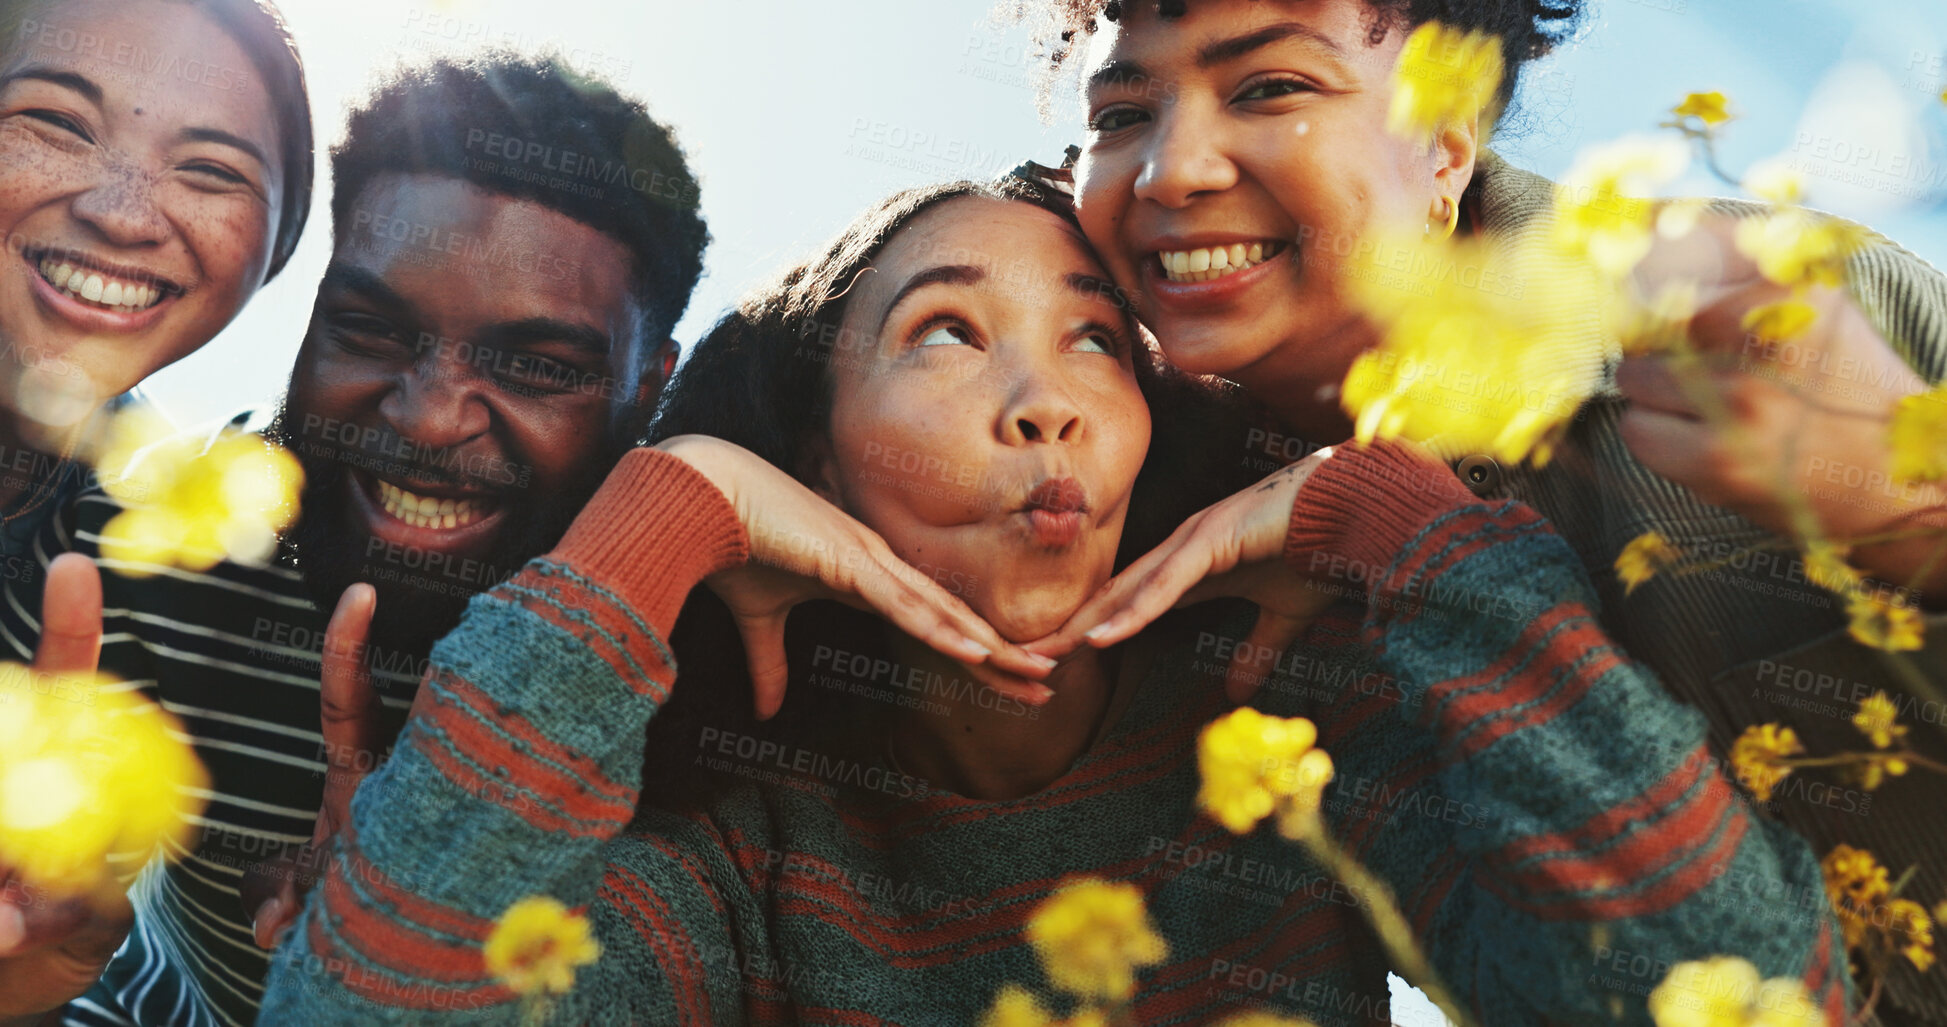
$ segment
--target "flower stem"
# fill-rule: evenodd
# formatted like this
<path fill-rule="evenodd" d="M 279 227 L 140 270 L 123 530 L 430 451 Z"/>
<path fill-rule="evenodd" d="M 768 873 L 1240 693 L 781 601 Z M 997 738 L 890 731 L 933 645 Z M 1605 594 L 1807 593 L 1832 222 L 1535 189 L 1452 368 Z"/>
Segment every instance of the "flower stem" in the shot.
<path fill-rule="evenodd" d="M 1412 930 L 1387 885 L 1337 844 L 1319 818 L 1298 838 L 1308 851 L 1331 874 L 1356 894 L 1363 894 L 1370 900 L 1361 908 L 1382 944 L 1393 967 L 1405 981 L 1418 988 L 1458 1027 L 1477 1027 L 1475 1020 L 1445 988 L 1413 937 Z"/>

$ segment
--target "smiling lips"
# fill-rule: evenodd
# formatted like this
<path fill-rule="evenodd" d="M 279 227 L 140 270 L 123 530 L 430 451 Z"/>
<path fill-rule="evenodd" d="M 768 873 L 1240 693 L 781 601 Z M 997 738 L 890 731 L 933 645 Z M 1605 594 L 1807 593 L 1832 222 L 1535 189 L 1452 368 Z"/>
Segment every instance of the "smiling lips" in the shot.
<path fill-rule="evenodd" d="M 1214 246 L 1187 250 L 1159 251 L 1157 256 L 1166 279 L 1173 282 L 1203 282 L 1223 277 L 1249 268 L 1276 257 L 1286 245 L 1279 240 L 1262 240 L 1249 243 L 1233 243 L 1226 246 Z"/>
<path fill-rule="evenodd" d="M 413 527 L 429 529 L 455 529 L 468 526 L 488 512 L 486 502 L 469 499 L 437 498 L 415 494 L 383 480 L 375 479 L 382 507 L 388 515 Z"/>
<path fill-rule="evenodd" d="M 161 279 L 109 268 L 76 254 L 49 251 L 38 256 L 37 269 L 42 278 L 65 296 L 81 304 L 117 314 L 134 314 L 148 309 L 182 290 Z"/>

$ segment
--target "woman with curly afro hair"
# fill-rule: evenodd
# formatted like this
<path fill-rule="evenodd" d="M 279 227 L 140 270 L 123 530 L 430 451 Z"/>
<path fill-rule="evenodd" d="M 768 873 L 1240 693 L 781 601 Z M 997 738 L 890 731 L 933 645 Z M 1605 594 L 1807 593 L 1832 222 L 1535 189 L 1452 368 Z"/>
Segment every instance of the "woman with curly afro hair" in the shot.
<path fill-rule="evenodd" d="M 1035 18 L 1052 69 L 1075 71 L 1087 129 L 1071 159 L 1078 218 L 1118 285 L 1135 297 L 1139 317 L 1177 367 L 1236 381 L 1308 449 L 1340 443 L 1355 432 L 1338 393 L 1355 359 L 1378 344 L 1381 328 L 1355 301 L 1353 249 L 1399 223 L 1510 247 L 1553 231 L 1555 183 L 1509 165 L 1484 145 L 1496 118 L 1514 100 L 1524 67 L 1570 38 L 1584 10 L 1577 0 L 1048 0 L 1017 7 Z M 1846 286 L 1807 293 L 1819 316 L 1790 369 L 1745 336 L 1745 315 L 1787 295 L 1733 245 L 1735 219 L 1761 207 L 1716 200 L 1685 237 L 1660 240 L 1634 272 L 1642 287 L 1689 279 L 1700 289 L 1692 344 L 1730 359 L 1710 377 L 1730 420 L 1713 423 L 1659 357 L 1623 358 L 1613 335 L 1592 339 L 1611 358 L 1547 467 L 1503 466 L 1484 452 L 1441 453 L 1476 495 L 1534 506 L 1568 539 L 1601 591 L 1603 624 L 1679 696 L 1707 713 L 1718 753 L 1751 724 L 1787 723 L 1813 752 L 1858 748 L 1846 713 L 1877 688 L 1909 700 L 1913 688 L 1849 634 L 1847 605 L 1815 585 L 1792 554 L 1793 510 L 1778 485 L 1810 505 L 1828 538 L 1880 537 L 1851 551 L 1852 563 L 1926 617 L 1930 646 L 1911 658 L 1943 667 L 1947 563 L 1928 556 L 1939 540 L 1908 530 L 1947 522 L 1937 494 L 1911 489 L 1896 496 L 1836 486 L 1823 471 L 1843 467 L 1852 480 L 1888 480 L 1887 419 L 1900 399 L 1926 390 L 1947 372 L 1947 278 L 1876 233 L 1846 262 Z M 1824 852 L 1841 840 L 1870 848 L 1897 872 L 1917 865 L 1914 895 L 1936 896 L 1947 889 L 1947 829 L 1923 781 L 1898 781 L 1871 795 L 1809 778 L 1778 795 L 1775 810 Z M 1486 115 L 1436 125 L 1429 143 L 1388 132 L 1394 69 L 1410 32 L 1429 20 L 1498 38 L 1508 70 Z M 1194 521 L 1033 649 L 1052 655 L 1123 639 L 1240 551 L 1239 516 Z M 1629 541 L 1652 531 L 1721 567 L 1715 573 L 1663 574 L 1627 591 L 1611 569 Z M 1880 1013 L 1947 1023 L 1947 985 L 1897 967 Z M 1780 684 L 1800 673 L 1848 682 L 1840 704 L 1810 713 Z M 1255 640 L 1281 646 L 1302 626 L 1266 615 Z M 1546 288 L 1531 288 L 1524 303 L 1561 301 Z M 1941 731 L 1916 743 L 1939 758 Z M 1373 508 L 1391 505 L 1376 484 Z"/>

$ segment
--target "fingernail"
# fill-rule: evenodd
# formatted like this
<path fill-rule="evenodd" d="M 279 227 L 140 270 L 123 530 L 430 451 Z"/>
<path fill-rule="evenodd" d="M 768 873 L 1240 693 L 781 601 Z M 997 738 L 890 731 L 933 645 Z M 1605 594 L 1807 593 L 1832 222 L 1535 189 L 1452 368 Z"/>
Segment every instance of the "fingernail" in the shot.
<path fill-rule="evenodd" d="M 0 904 L 0 955 L 9 954 L 24 939 L 26 932 L 24 917 L 20 910 L 12 905 Z"/>
<path fill-rule="evenodd" d="M 1058 664 L 1058 660 L 1041 654 L 1032 653 L 1028 653 L 1035 665 L 1042 670 L 1053 670 Z"/>
<path fill-rule="evenodd" d="M 1052 689 L 1042 685 L 1035 685 L 1031 693 L 1035 699 L 1037 703 L 1045 703 L 1053 697 L 1054 693 Z"/>
<path fill-rule="evenodd" d="M 984 660 L 992 655 L 991 649 L 967 637 L 963 642 L 963 646 L 967 652 L 975 655 L 976 659 Z"/>
<path fill-rule="evenodd" d="M 1084 638 L 1090 641 L 1096 641 L 1103 637 L 1109 632 L 1112 622 L 1104 622 L 1084 633 Z"/>

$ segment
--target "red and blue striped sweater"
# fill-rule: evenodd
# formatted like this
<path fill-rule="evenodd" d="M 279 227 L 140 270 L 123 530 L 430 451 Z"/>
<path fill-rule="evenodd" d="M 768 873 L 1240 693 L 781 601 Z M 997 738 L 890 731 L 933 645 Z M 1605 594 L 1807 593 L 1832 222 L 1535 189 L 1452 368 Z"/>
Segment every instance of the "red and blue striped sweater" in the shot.
<path fill-rule="evenodd" d="M 1238 839 L 1194 810 L 1196 732 L 1223 711 L 1222 668 L 1240 623 L 1160 626 L 1133 642 L 1121 686 L 1138 689 L 1124 714 L 1060 780 L 1022 800 L 982 802 L 939 791 L 886 765 L 707 730 L 695 758 L 749 779 L 691 815 L 638 806 L 644 729 L 678 680 L 665 639 L 690 587 L 748 552 L 737 518 L 720 494 L 678 459 L 642 450 L 626 458 L 556 551 L 473 604 L 460 628 L 438 645 L 413 718 L 388 763 L 361 787 L 325 879 L 275 958 L 262 1023 L 517 1023 L 520 1006 L 484 969 L 481 946 L 499 913 L 524 896 L 547 893 L 589 914 L 605 953 L 551 1009 L 553 1022 L 581 1024 L 971 1024 L 1003 982 L 1043 983 L 1021 927 L 1063 878 L 1086 873 L 1138 884 L 1171 952 L 1140 978 L 1135 1014 L 1143 1025 L 1199 1024 L 1254 1007 L 1304 1016 L 1323 1026 L 1388 1023 L 1386 966 L 1359 917 L 1364 897 L 1336 884 L 1268 830 Z M 1754 813 L 1705 752 L 1703 721 L 1608 641 L 1594 620 L 1592 590 L 1573 552 L 1524 506 L 1475 501 L 1445 470 L 1386 447 L 1344 450 L 1309 479 L 1294 511 L 1286 558 L 1323 584 L 1346 583 L 1347 599 L 1282 655 L 1255 706 L 1314 718 L 1339 770 L 1326 802 L 1333 831 L 1389 883 L 1446 982 L 1490 1024 L 1648 1023 L 1644 997 L 1672 964 L 1723 952 L 1749 958 L 1765 976 L 1799 976 L 1832 1017 L 1843 1015 L 1849 986 L 1813 854 L 1802 840 Z"/>

